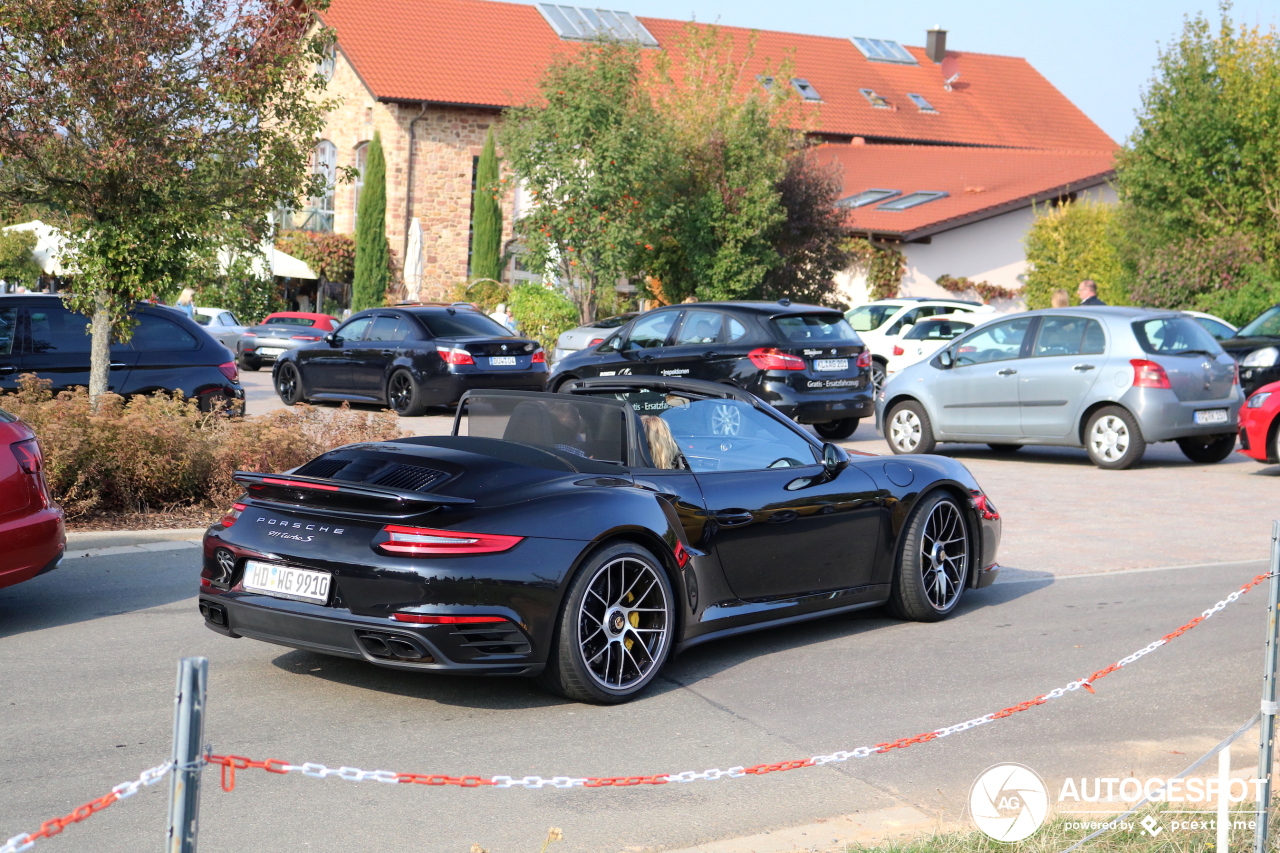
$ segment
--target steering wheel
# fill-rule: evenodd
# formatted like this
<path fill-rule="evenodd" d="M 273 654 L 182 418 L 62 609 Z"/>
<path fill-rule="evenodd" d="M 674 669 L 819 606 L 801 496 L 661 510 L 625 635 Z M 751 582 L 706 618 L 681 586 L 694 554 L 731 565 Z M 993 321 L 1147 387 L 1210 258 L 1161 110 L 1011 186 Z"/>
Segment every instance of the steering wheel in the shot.
<path fill-rule="evenodd" d="M 782 457 L 769 464 L 767 468 L 772 469 L 779 468 L 802 467 L 803 463 L 791 457 Z"/>

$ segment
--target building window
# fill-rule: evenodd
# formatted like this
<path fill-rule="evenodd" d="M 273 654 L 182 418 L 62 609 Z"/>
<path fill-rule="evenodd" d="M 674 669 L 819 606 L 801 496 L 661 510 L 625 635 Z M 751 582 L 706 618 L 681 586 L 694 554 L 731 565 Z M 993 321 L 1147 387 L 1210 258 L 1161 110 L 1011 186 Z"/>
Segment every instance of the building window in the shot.
<path fill-rule="evenodd" d="M 865 88 L 860 90 L 863 95 L 871 104 L 874 107 L 882 109 L 890 109 L 891 106 L 887 99 L 877 94 L 873 89 Z"/>
<path fill-rule="evenodd" d="M 944 191 L 917 191 L 877 206 L 877 210 L 890 211 L 904 210 L 939 199 L 948 197 L 948 193 Z"/>
<path fill-rule="evenodd" d="M 811 101 L 820 101 L 821 97 L 816 88 L 812 86 L 808 80 L 803 78 L 792 78 L 790 82 L 794 89 L 801 95 L 804 100 Z"/>
<path fill-rule="evenodd" d="M 360 197 L 363 189 L 368 150 L 368 143 L 361 143 L 355 150 L 354 166 L 356 173 L 354 181 L 353 202 L 353 223 L 358 216 Z"/>
<path fill-rule="evenodd" d="M 900 190 L 888 189 L 869 189 L 844 198 L 837 202 L 836 207 L 852 209 L 861 207 L 891 198 L 900 194 Z"/>
<path fill-rule="evenodd" d="M 334 198 L 336 182 L 336 169 L 337 147 L 329 140 L 322 140 L 313 149 L 311 161 L 311 174 L 320 175 L 324 180 L 324 189 L 321 195 L 310 197 L 307 201 L 306 207 L 301 211 L 291 208 L 278 210 L 279 230 L 305 230 L 321 232 L 332 232 L 334 225 Z"/>
<path fill-rule="evenodd" d="M 914 93 L 908 93 L 907 97 L 914 103 L 921 112 L 930 113 L 938 113 L 937 109 L 931 105 L 929 101 L 922 95 Z"/>

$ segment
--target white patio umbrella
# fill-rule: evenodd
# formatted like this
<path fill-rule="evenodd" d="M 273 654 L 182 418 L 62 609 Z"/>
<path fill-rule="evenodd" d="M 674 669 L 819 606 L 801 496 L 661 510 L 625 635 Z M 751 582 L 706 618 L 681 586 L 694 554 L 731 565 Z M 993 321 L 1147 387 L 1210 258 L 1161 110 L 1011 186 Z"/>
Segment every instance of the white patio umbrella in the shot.
<path fill-rule="evenodd" d="M 45 274 L 59 276 L 76 274 L 75 268 L 64 267 L 61 261 L 64 244 L 64 236 L 60 230 L 39 220 L 7 226 L 0 231 L 33 231 L 37 236 L 37 242 L 32 251 L 34 259 Z"/>
<path fill-rule="evenodd" d="M 406 300 L 411 301 L 418 301 L 420 292 L 422 276 L 422 231 L 419 218 L 414 217 L 411 222 L 404 268 L 404 279 L 406 290 Z"/>
<path fill-rule="evenodd" d="M 300 279 L 318 279 L 319 275 L 312 270 L 305 262 L 279 250 L 268 244 L 264 244 L 262 253 L 255 254 L 251 263 L 252 272 L 260 276 L 268 275 Z M 231 250 L 223 248 L 218 251 L 218 260 L 223 273 L 231 266 L 233 258 Z M 268 261 L 271 268 L 268 274 Z"/>

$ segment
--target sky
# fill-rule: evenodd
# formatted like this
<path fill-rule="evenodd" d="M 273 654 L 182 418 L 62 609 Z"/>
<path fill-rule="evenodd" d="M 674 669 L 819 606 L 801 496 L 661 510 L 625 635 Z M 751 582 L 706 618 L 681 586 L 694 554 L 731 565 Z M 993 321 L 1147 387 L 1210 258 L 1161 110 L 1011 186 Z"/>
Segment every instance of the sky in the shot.
<path fill-rule="evenodd" d="M 729 25 L 827 36 L 884 38 L 923 47 L 927 30 L 936 26 L 948 30 L 949 49 L 1024 57 L 1118 143 L 1124 143 L 1136 126 L 1135 111 L 1140 108 L 1142 93 L 1151 79 L 1161 46 L 1176 40 L 1185 16 L 1202 12 L 1216 22 L 1218 5 L 1212 0 L 1096 0 L 997 2 L 993 0 L 907 0 L 903 2 L 859 2 L 752 0 L 615 0 L 604 8 L 625 10 L 641 16 L 723 23 Z M 1237 0 L 1230 14 L 1237 22 L 1266 26 L 1280 25 L 1280 0 Z"/>

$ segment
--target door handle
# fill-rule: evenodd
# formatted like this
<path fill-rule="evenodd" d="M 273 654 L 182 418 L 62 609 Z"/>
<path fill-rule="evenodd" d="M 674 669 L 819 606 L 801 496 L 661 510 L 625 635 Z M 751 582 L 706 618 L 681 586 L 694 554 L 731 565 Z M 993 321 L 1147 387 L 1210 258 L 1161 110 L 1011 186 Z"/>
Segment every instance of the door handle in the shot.
<path fill-rule="evenodd" d="M 1073 366 L 1073 370 L 1083 372 L 1095 369 L 1095 365 L 1089 364 L 1078 364 Z"/>
<path fill-rule="evenodd" d="M 654 355 L 641 355 L 640 360 L 644 362 L 649 362 L 654 359 Z"/>
<path fill-rule="evenodd" d="M 1015 369 L 1011 368 L 1006 368 L 997 372 L 999 375 L 1004 376 L 1013 375 L 1019 372 Z"/>
<path fill-rule="evenodd" d="M 716 357 L 720 354 L 715 351 L 708 351 L 703 354 L 703 359 L 711 359 Z"/>
<path fill-rule="evenodd" d="M 713 516 L 716 522 L 722 526 L 737 526 L 749 523 L 753 520 L 753 514 L 747 510 L 737 508 L 715 512 Z"/>
<path fill-rule="evenodd" d="M 10 365 L 0 366 L 0 374 L 7 374 L 12 373 L 17 371 L 17 367 Z"/>
<path fill-rule="evenodd" d="M 128 366 L 124 363 L 114 363 L 114 362 L 109 365 L 110 369 L 120 369 Z"/>
<path fill-rule="evenodd" d="M 343 350 L 343 357 L 349 359 L 354 357 L 353 351 L 348 350 Z"/>
<path fill-rule="evenodd" d="M 387 349 L 381 351 L 381 355 L 385 357 L 390 357 L 396 355 L 394 350 Z"/>

